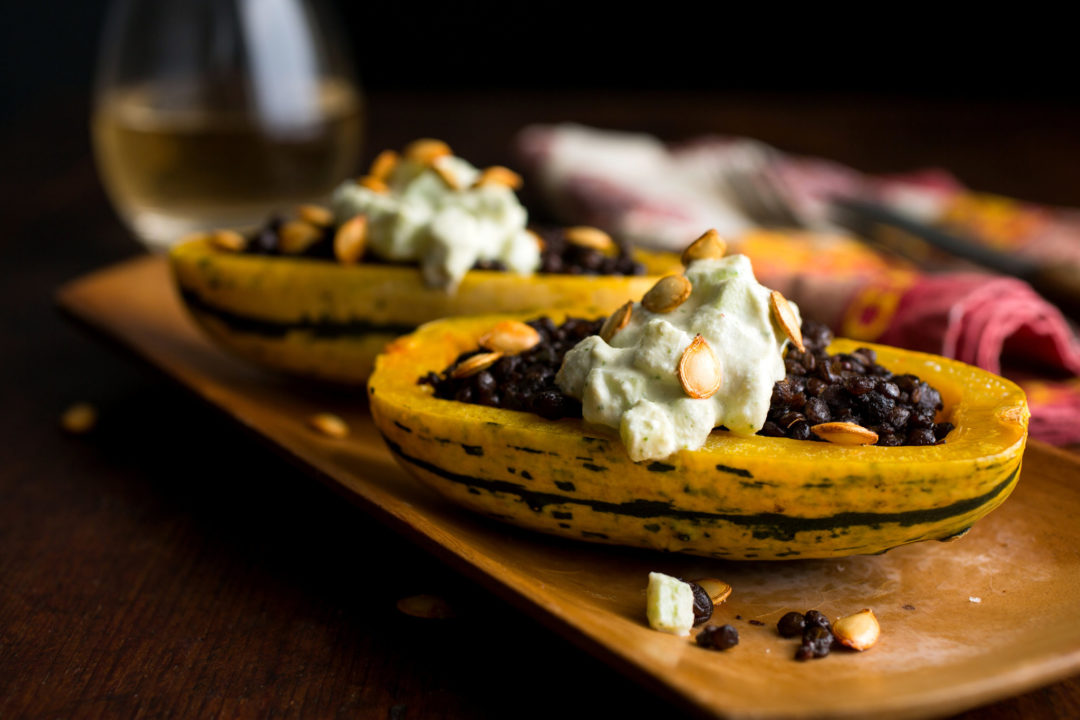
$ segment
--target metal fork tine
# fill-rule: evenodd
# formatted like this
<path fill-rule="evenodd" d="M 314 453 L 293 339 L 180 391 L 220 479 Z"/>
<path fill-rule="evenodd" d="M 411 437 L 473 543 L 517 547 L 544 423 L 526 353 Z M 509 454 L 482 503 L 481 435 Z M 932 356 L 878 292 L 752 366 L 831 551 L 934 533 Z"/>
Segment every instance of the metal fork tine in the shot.
<path fill-rule="evenodd" d="M 778 154 L 767 146 L 749 145 L 731 159 L 731 163 L 720 169 L 724 186 L 735 203 L 753 222 L 764 227 L 804 227 L 803 223 L 790 206 L 789 196 L 774 169 Z"/>

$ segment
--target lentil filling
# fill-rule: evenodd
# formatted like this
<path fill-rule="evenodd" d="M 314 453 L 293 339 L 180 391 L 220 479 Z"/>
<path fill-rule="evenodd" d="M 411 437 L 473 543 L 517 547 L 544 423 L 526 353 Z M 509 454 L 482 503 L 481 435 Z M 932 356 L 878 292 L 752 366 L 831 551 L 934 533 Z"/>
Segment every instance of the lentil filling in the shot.
<path fill-rule="evenodd" d="M 834 336 L 825 325 L 805 320 L 802 325 L 805 353 L 789 346 L 785 359 L 787 376 L 774 385 L 768 417 L 759 435 L 817 441 L 823 441 L 811 431 L 811 426 L 831 422 L 850 422 L 878 433 L 877 446 L 930 445 L 941 443 L 954 426 L 947 422 L 935 422 L 936 411 L 943 409 L 940 393 L 913 374 L 895 375 L 876 362 L 876 355 L 871 348 L 860 348 L 852 353 L 829 354 L 825 349 Z M 429 373 L 417 382 L 432 386 L 438 398 L 534 413 L 550 420 L 583 415 L 580 401 L 563 394 L 554 381 L 566 353 L 582 339 L 599 332 L 604 320 L 569 319 L 557 327 L 550 318 L 544 317 L 526 323 L 539 332 L 540 342 L 526 352 L 501 358 L 485 370 L 453 379 L 450 371 L 465 360 L 486 350 L 479 349 L 461 354 L 443 373 Z"/>
<path fill-rule="evenodd" d="M 627 248 L 615 244 L 612 253 L 568 242 L 560 229 L 532 228 L 543 242 L 540 265 L 537 271 L 542 273 L 580 275 L 645 275 L 645 266 L 634 260 Z M 280 231 L 285 219 L 280 216 L 272 216 L 265 224 L 248 237 L 244 252 L 248 254 L 267 255 L 282 255 Z M 294 256 L 335 261 L 333 238 L 338 226 L 328 226 L 320 229 L 321 234 L 301 253 Z M 366 264 L 401 264 L 416 265 L 416 263 L 390 263 L 367 250 L 359 261 Z M 500 261 L 479 261 L 473 269 L 505 271 L 505 266 Z"/>

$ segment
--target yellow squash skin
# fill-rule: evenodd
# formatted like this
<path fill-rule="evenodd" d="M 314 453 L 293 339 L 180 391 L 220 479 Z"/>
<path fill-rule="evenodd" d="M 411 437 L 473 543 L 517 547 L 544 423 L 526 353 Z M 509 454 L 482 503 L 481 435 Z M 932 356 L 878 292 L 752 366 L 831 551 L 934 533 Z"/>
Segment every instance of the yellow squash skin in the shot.
<path fill-rule="evenodd" d="M 436 321 L 392 343 L 378 359 L 368 389 L 373 419 L 404 469 L 465 508 L 526 528 L 577 539 L 740 560 L 819 558 L 878 553 L 907 543 L 958 536 L 1008 497 L 1019 477 L 1029 415 L 1024 394 L 1015 384 L 976 368 L 941 357 L 874 345 L 880 363 L 897 373 L 915 373 L 940 391 L 946 407 L 942 417 L 957 425 L 945 444 L 928 447 L 851 447 L 782 438 L 738 437 L 715 430 L 703 450 L 680 452 L 662 462 L 631 463 L 616 433 L 572 418 L 551 422 L 531 414 L 437 399 L 416 380 L 429 371 L 442 371 L 462 352 L 476 347 L 478 338 L 500 318 L 491 316 Z M 837 339 L 830 351 L 849 351 L 866 344 Z M 560 322 L 562 313 L 547 313 Z"/>
<path fill-rule="evenodd" d="M 425 285 L 417 268 L 392 265 L 343 265 L 325 260 L 239 254 L 216 249 L 205 239 L 194 239 L 175 246 L 169 254 L 174 277 L 188 310 L 213 340 L 242 357 L 280 371 L 346 384 L 362 384 L 368 379 L 375 357 L 389 341 L 435 318 L 496 312 L 539 312 L 547 308 L 568 309 L 586 316 L 600 316 L 647 291 L 661 274 L 681 270 L 677 256 L 663 253 L 638 253 L 650 275 L 627 277 L 620 276 L 520 275 L 505 272 L 469 271 L 454 294 Z"/>

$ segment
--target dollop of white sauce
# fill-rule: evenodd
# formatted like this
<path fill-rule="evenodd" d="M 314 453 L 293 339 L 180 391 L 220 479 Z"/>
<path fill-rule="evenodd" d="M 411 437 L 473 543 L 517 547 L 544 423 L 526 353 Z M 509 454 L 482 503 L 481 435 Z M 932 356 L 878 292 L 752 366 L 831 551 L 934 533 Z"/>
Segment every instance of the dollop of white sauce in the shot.
<path fill-rule="evenodd" d="M 479 261 L 499 261 L 510 271 L 525 274 L 534 272 L 540 265 L 540 249 L 533 236 L 526 231 L 527 213 L 511 188 L 497 184 L 471 187 L 479 174 L 478 169 L 459 157 L 447 156 L 438 159 L 439 168 L 453 177 L 460 190 L 452 188 L 430 167 L 403 158 L 386 181 L 390 192 L 377 192 L 349 180 L 339 186 L 333 194 L 332 205 L 336 221 L 343 222 L 358 214 L 366 214 L 368 223 L 368 245 L 375 254 L 388 261 L 418 261 L 425 281 L 430 286 L 454 290 L 466 273 Z"/>
<path fill-rule="evenodd" d="M 694 288 L 688 300 L 669 313 L 653 313 L 636 302 L 629 324 L 613 337 L 610 345 L 598 336 L 589 336 L 568 352 L 555 381 L 564 392 L 582 401 L 585 421 L 617 428 L 631 459 L 636 462 L 666 458 L 677 451 L 701 449 L 713 428 L 722 425 L 736 435 L 753 436 L 765 423 L 774 384 L 786 376 L 783 354 L 787 336 L 773 318 L 769 300 L 770 290 L 757 282 L 749 259 L 741 254 L 693 262 L 685 273 Z M 711 347 L 719 363 L 722 380 L 719 390 L 709 398 L 697 399 L 687 396 L 679 381 L 676 370 L 683 352 L 699 333 Z M 798 307 L 791 305 L 798 318 Z"/>

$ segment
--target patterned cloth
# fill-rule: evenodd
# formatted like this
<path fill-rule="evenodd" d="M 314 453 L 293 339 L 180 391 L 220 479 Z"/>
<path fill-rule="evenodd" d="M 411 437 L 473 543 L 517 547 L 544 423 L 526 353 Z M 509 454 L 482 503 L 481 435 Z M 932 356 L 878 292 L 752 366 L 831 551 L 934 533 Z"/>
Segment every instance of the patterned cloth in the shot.
<path fill-rule="evenodd" d="M 516 147 L 556 214 L 565 222 L 598 225 L 637 245 L 678 251 L 710 226 L 728 237 L 735 251 L 750 256 L 759 279 L 799 303 L 805 315 L 826 323 L 843 336 L 945 355 L 1013 378 L 1026 390 L 1032 410 L 1031 436 L 1056 444 L 1080 443 L 1080 345 L 1060 312 L 1020 280 L 985 272 L 923 246 L 914 246 L 904 259 L 882 254 L 830 224 L 828 198 L 834 194 L 869 198 L 919 219 L 963 233 L 987 245 L 1029 259 L 1080 264 L 1080 212 L 1051 209 L 970 191 L 944 170 L 927 170 L 900 176 L 869 176 L 829 161 L 783 155 L 753 140 L 709 137 L 679 146 L 668 146 L 649 136 L 562 125 L 528 127 L 519 134 Z M 763 159 L 788 192 L 791 211 L 809 230 L 776 232 L 759 229 L 741 209 L 726 180 L 732 168 L 753 167 Z"/>

